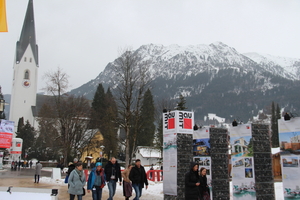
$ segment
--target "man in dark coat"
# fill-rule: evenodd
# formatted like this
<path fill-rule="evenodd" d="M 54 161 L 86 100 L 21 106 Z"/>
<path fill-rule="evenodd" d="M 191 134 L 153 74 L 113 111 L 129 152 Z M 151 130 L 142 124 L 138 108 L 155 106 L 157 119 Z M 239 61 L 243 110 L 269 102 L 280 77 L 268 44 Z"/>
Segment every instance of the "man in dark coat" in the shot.
<path fill-rule="evenodd" d="M 121 186 L 122 179 L 120 166 L 116 160 L 116 158 L 112 157 L 110 161 L 106 164 L 104 171 L 104 172 L 106 176 L 106 181 L 108 182 L 109 196 L 108 200 L 113 200 L 113 196 L 115 195 L 116 188 L 116 184 L 119 178 L 119 183 Z"/>
<path fill-rule="evenodd" d="M 193 162 L 190 166 L 190 170 L 185 174 L 185 199 L 188 200 L 196 200 L 200 199 L 200 180 L 198 172 L 198 164 L 197 164 Z"/>
<path fill-rule="evenodd" d="M 148 187 L 148 181 L 146 175 L 145 169 L 144 168 L 141 164 L 140 158 L 135 161 L 135 165 L 131 170 L 129 176 L 129 178 L 132 182 L 132 187 L 134 188 L 136 195 L 136 197 L 132 200 L 139 200 L 139 199 L 142 195 L 142 188 L 144 188 L 144 183 L 146 186 L 146 190 Z"/>

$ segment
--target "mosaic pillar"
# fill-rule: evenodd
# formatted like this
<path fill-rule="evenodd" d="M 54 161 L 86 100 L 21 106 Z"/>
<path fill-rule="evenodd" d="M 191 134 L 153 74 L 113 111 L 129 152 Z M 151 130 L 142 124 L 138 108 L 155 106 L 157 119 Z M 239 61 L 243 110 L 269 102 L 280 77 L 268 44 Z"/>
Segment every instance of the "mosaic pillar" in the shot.
<path fill-rule="evenodd" d="M 211 156 L 211 160 L 212 182 L 212 196 L 214 200 L 229 200 L 230 198 L 229 186 L 228 167 L 228 134 L 227 129 L 219 128 L 210 128 L 210 134 Z"/>
<path fill-rule="evenodd" d="M 272 163 L 271 144 L 271 140 L 269 132 L 269 125 L 261 124 L 252 124 L 253 151 L 255 175 L 256 193 L 256 200 L 275 200 L 275 196 L 273 176 Z"/>

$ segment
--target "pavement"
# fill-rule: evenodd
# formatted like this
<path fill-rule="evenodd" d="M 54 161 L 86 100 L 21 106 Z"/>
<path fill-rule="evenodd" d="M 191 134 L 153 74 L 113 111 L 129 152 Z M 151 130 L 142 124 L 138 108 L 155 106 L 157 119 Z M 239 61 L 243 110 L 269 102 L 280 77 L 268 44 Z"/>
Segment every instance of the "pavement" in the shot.
<path fill-rule="evenodd" d="M 42 180 L 38 183 L 34 183 L 34 178 L 35 170 L 33 169 L 26 168 L 22 168 L 18 170 L 12 170 L 9 168 L 4 168 L 4 170 L 0 170 L 0 179 L 1 177 L 0 186 L 3 187 L 7 187 L 11 186 L 16 187 L 37 188 L 46 189 L 58 189 L 58 200 L 67 200 L 69 199 L 69 195 L 67 191 L 69 186 L 65 185 L 54 185 L 50 183 L 44 182 Z M 41 177 L 51 177 L 51 172 L 47 171 L 43 171 L 42 170 Z M 92 200 L 92 196 L 91 193 L 86 193 L 86 195 L 82 198 L 85 200 Z M 116 194 L 114 198 L 114 200 L 124 200 L 124 197 L 120 194 Z M 107 199 L 108 197 L 108 192 L 104 190 L 103 189 L 102 199 Z M 66 178 L 64 174 L 62 174 L 62 178 Z"/>

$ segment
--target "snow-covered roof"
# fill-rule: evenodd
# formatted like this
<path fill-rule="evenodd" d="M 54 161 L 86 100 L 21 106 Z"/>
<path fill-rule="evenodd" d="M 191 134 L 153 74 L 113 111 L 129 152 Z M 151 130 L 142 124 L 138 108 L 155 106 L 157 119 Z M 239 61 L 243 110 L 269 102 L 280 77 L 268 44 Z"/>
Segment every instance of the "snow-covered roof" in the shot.
<path fill-rule="evenodd" d="M 136 153 L 142 154 L 140 155 L 145 158 L 147 157 L 156 158 L 160 158 L 161 156 L 161 154 L 159 150 L 152 147 L 142 146 L 138 146 L 136 150 Z"/>

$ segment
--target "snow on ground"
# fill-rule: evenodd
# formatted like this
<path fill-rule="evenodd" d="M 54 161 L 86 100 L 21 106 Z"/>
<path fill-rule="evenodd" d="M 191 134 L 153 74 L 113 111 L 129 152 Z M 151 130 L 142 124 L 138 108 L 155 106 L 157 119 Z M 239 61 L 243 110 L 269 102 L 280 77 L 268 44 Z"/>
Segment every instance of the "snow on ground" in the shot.
<path fill-rule="evenodd" d="M 149 198 L 157 200 L 163 199 L 163 183 L 161 182 L 155 182 L 149 181 L 149 186 L 147 190 L 144 187 L 143 192 L 143 197 L 149 199 Z M 274 182 L 275 194 L 276 200 L 284 200 L 283 195 L 283 189 L 282 182 L 276 182 L 275 184 Z M 41 183 L 46 183 L 54 185 L 68 185 L 64 183 L 64 179 L 61 179 L 53 180 L 49 177 L 42 177 L 40 180 Z M 122 186 L 117 185 L 116 194 L 118 196 L 122 196 L 123 194 L 123 190 Z M 108 192 L 108 187 L 104 187 L 103 192 Z M 233 198 L 232 193 L 232 189 L 230 192 L 230 199 L 232 200 Z M 232 188 L 232 182 L 230 182 L 230 188 Z M 134 191 L 133 194 L 134 196 Z"/>
<path fill-rule="evenodd" d="M 158 200 L 163 199 L 163 182 L 159 182 L 147 181 L 149 182 L 149 186 L 147 190 L 144 188 L 142 192 L 143 194 L 142 196 L 147 199 L 151 199 Z M 274 184 L 276 200 L 284 200 L 283 193 L 283 187 L 282 182 L 275 182 Z M 53 185 L 68 185 L 64 183 L 64 179 L 60 179 L 52 180 L 51 177 L 41 177 L 40 181 L 41 183 L 45 183 Z M 118 185 L 116 191 L 116 195 L 118 196 L 122 196 L 123 194 L 123 187 Z M 44 171 L 52 171 L 52 168 L 43 168 Z M 103 192 L 108 192 L 108 186 L 104 187 Z M 232 190 L 230 190 L 230 199 L 232 200 L 233 198 L 232 194 Z M 151 167 L 145 167 L 146 172 Z M 154 169 L 158 168 L 160 166 L 154 166 Z M 232 182 L 230 182 L 230 188 L 232 188 Z M 135 195 L 133 189 L 133 196 Z"/>

